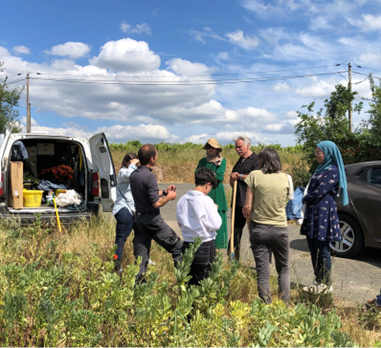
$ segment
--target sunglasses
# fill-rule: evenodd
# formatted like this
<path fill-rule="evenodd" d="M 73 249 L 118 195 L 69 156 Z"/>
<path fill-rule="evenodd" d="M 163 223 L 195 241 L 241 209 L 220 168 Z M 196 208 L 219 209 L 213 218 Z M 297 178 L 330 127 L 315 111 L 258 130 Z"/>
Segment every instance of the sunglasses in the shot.
<path fill-rule="evenodd" d="M 206 148 L 207 150 L 210 149 L 215 149 L 215 148 L 208 144 L 207 146 L 206 144 Z"/>

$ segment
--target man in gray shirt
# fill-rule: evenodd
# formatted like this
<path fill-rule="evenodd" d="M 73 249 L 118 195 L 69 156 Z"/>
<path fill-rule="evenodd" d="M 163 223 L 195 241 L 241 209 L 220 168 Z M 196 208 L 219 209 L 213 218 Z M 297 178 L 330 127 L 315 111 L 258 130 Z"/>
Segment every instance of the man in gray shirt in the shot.
<path fill-rule="evenodd" d="M 131 191 L 134 199 L 136 211 L 135 220 L 135 236 L 133 242 L 134 253 L 136 260 L 140 255 L 142 259 L 137 277 L 138 282 L 145 281 L 145 275 L 148 264 L 152 239 L 166 250 L 171 253 L 176 267 L 181 260 L 181 251 L 183 243 L 176 233 L 166 224 L 160 214 L 160 208 L 170 201 L 176 199 L 176 186 L 171 185 L 165 190 L 159 191 L 156 178 L 151 168 L 155 165 L 158 155 L 156 148 L 150 144 L 145 144 L 139 150 L 138 155 L 141 166 L 130 175 L 130 179 Z"/>

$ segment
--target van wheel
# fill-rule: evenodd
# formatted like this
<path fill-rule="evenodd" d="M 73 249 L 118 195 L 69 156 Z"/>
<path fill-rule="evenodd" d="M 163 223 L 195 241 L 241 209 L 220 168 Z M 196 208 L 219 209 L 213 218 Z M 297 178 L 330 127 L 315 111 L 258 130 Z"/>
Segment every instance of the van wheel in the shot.
<path fill-rule="evenodd" d="M 363 250 L 364 246 L 362 229 L 358 223 L 353 217 L 347 215 L 339 216 L 340 228 L 342 238 L 342 242 L 331 242 L 329 245 L 333 254 L 340 257 L 351 258 L 358 254 Z"/>

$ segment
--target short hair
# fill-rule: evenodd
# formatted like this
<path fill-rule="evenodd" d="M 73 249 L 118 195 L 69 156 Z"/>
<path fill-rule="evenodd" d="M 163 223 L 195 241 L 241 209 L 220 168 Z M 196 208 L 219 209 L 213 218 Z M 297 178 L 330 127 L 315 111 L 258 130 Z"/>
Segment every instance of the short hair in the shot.
<path fill-rule="evenodd" d="M 139 149 L 138 153 L 138 157 L 141 165 L 146 165 L 149 163 L 150 159 L 156 156 L 157 152 L 157 151 L 154 145 L 150 144 L 145 144 Z"/>
<path fill-rule="evenodd" d="M 248 137 L 244 135 L 240 135 L 236 137 L 233 140 L 234 144 L 235 143 L 239 140 L 242 140 L 245 146 L 246 145 L 251 145 L 251 139 Z"/>
<path fill-rule="evenodd" d="M 215 188 L 217 187 L 217 180 L 214 172 L 211 170 L 207 168 L 198 168 L 195 173 L 195 185 L 198 186 L 202 186 L 208 183 L 211 183 L 212 187 Z"/>
<path fill-rule="evenodd" d="M 138 157 L 135 153 L 131 152 L 129 153 L 127 153 L 124 157 L 122 162 L 122 166 L 126 166 L 124 165 L 126 164 L 133 159 L 137 159 Z"/>
<path fill-rule="evenodd" d="M 275 149 L 268 147 L 261 150 L 258 155 L 258 159 L 262 162 L 262 171 L 265 175 L 266 174 L 276 173 L 282 170 L 282 164 L 278 153 Z"/>

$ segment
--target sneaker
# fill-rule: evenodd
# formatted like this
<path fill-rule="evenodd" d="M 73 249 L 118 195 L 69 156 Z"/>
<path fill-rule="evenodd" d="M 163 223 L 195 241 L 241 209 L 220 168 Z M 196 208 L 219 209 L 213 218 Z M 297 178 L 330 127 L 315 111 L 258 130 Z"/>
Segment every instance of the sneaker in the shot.
<path fill-rule="evenodd" d="M 366 308 L 368 309 L 372 309 L 376 310 L 381 311 L 381 306 L 377 305 L 376 302 L 377 299 L 375 298 L 371 298 L 373 299 L 368 299 L 366 304 Z"/>
<path fill-rule="evenodd" d="M 303 291 L 311 293 L 317 293 L 318 288 L 318 284 L 319 283 L 315 282 L 314 283 L 308 286 L 303 287 Z"/>
<path fill-rule="evenodd" d="M 117 272 L 118 275 L 122 275 L 123 271 L 123 270 L 121 267 Z"/>
<path fill-rule="evenodd" d="M 325 284 L 320 284 L 316 287 L 318 288 L 317 291 L 318 294 L 323 293 L 332 293 L 333 291 L 333 287 Z"/>
<path fill-rule="evenodd" d="M 154 265 L 157 263 L 154 262 L 150 259 L 149 258 L 148 265 Z"/>

